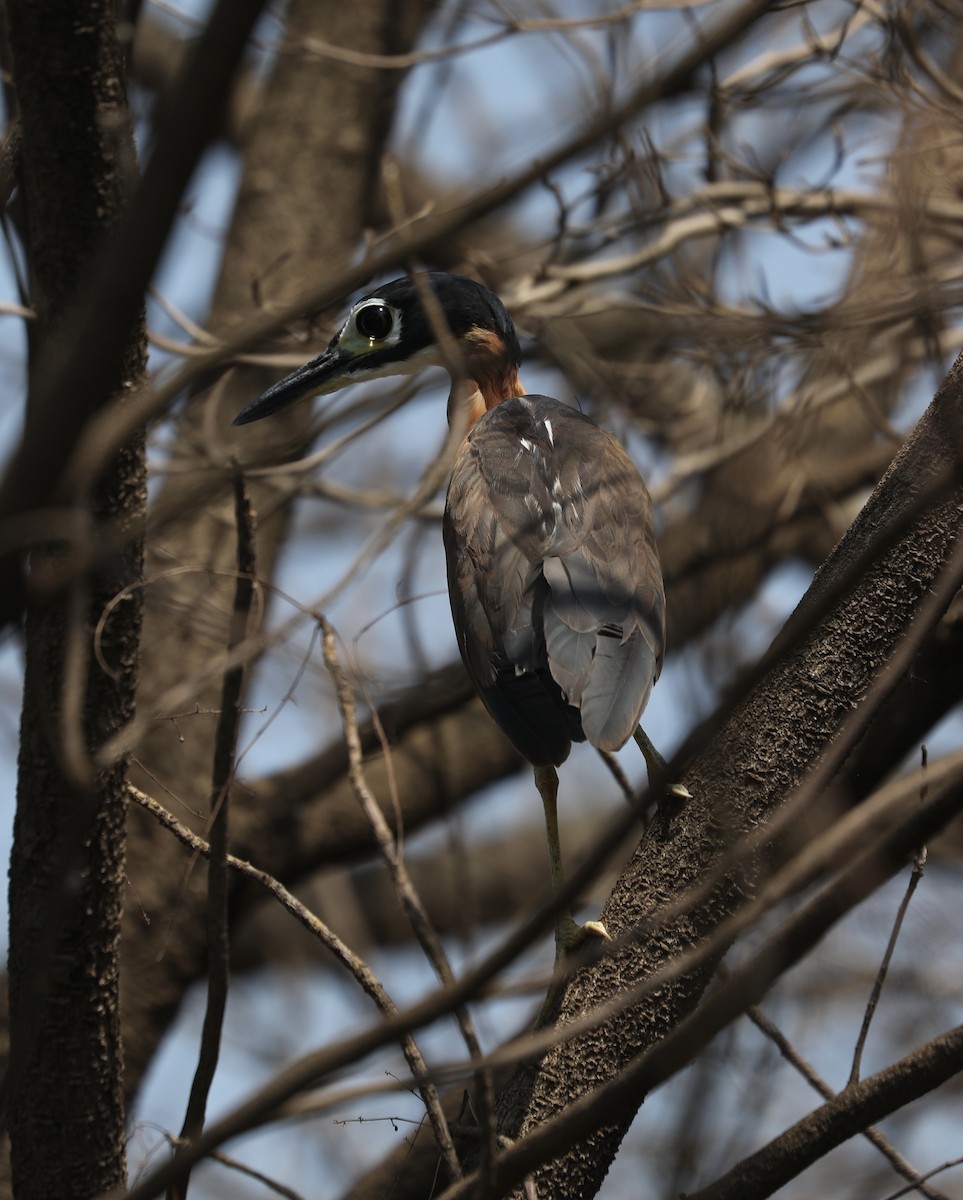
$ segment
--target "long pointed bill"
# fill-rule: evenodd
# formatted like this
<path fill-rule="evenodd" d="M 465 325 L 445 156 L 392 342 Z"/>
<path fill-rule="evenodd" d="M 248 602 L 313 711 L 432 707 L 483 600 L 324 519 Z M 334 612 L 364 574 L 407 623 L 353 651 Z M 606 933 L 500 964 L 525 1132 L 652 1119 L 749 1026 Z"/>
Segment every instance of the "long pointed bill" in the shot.
<path fill-rule="evenodd" d="M 297 401 L 338 389 L 345 384 L 345 366 L 356 359 L 354 355 L 342 349 L 329 348 L 317 358 L 299 368 L 267 389 L 264 393 L 240 412 L 233 422 L 235 427 L 256 421 L 289 406 Z"/>

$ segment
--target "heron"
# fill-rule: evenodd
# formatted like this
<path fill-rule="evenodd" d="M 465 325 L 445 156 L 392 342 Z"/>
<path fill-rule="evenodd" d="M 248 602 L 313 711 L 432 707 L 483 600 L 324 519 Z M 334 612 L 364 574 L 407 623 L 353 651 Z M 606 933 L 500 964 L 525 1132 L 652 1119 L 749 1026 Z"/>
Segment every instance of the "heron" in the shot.
<path fill-rule="evenodd" d="M 514 324 L 498 296 L 481 284 L 461 275 L 433 271 L 388 282 L 356 302 L 324 352 L 270 387 L 235 418 L 235 426 L 256 421 L 303 399 L 328 394 L 354 383 L 413 372 L 432 365 L 447 367 L 452 377 L 447 419 L 465 434 L 455 454 L 442 523 L 451 610 L 462 662 L 489 714 L 532 767 L 544 808 L 553 889 L 564 887 L 557 812 L 558 768 L 568 757 L 573 743 L 586 741 L 601 751 L 616 751 L 634 736 L 645 756 L 650 776 L 665 780 L 665 764 L 638 724 L 662 666 L 665 636 L 664 588 L 648 490 L 637 467 L 616 438 L 582 413 L 553 397 L 527 394 L 519 379 L 521 352 Z M 566 906 L 555 930 L 556 958 L 560 959 L 591 934 L 609 937 L 600 921 L 578 926 Z"/>

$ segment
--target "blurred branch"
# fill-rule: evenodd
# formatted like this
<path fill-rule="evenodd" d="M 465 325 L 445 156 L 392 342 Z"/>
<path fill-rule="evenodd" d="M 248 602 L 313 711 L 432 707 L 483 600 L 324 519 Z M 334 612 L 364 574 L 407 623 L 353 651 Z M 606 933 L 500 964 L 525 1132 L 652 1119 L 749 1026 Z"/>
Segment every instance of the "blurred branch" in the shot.
<path fill-rule="evenodd" d="M 98 259 L 82 304 L 75 307 L 72 318 L 31 382 L 31 419 L 0 483 L 0 522 L 48 502 L 57 487 L 61 471 L 76 448 L 82 427 L 100 411 L 110 390 L 111 377 L 130 335 L 131 313 L 138 313 L 185 187 L 213 133 L 216 114 L 265 0 L 220 0 L 208 22 L 140 182 L 115 229 L 104 258 Z M 0 558 L 0 624 L 17 619 L 23 599 L 18 553 Z M 128 425 L 124 435 L 105 452 L 106 461 L 142 427 L 140 421 Z M 57 408 L 65 392 L 73 396 L 70 406 Z M 82 494 L 99 472 L 94 471 L 81 487 Z"/>
<path fill-rule="evenodd" d="M 657 237 L 633 253 L 618 257 L 545 268 L 548 278 L 571 282 L 586 283 L 636 271 L 674 253 L 689 240 L 722 234 L 761 219 L 769 220 L 775 228 L 782 228 L 787 218 L 848 217 L 901 211 L 897 200 L 880 192 L 858 192 L 851 189 L 792 189 L 751 182 L 724 181 L 710 184 L 678 201 L 665 215 L 659 214 L 660 231 Z M 963 204 L 937 197 L 925 199 L 916 210 L 918 217 L 956 238 L 963 216 Z M 914 312 L 911 299 L 906 307 Z"/>
<path fill-rule="evenodd" d="M 154 107 L 162 113 L 170 109 L 185 66 L 196 47 L 197 38 L 182 36 L 176 33 L 147 7 L 138 18 L 134 34 L 130 68 L 133 81 L 153 94 Z M 249 130 L 248 125 L 261 94 L 261 87 L 252 68 L 242 65 L 235 77 L 226 100 L 217 113 L 217 132 L 237 145 L 243 145 Z"/>
<path fill-rule="evenodd" d="M 453 210 L 417 221 L 409 234 L 385 242 L 356 265 L 343 267 L 330 275 L 324 285 L 306 289 L 272 315 L 245 323 L 226 342 L 223 350 L 206 354 L 179 369 L 165 384 L 131 398 L 128 408 L 88 427 L 72 459 L 68 477 L 76 482 L 87 478 L 111 447 L 128 436 L 131 425 L 137 427 L 163 413 L 176 397 L 224 365 L 234 355 L 267 338 L 306 313 L 316 313 L 341 300 L 371 278 L 430 252 L 433 246 L 448 239 L 455 231 L 501 208 L 554 169 L 579 155 L 654 103 L 685 93 L 702 66 L 735 40 L 770 7 L 770 0 L 749 0 L 700 36 L 696 45 L 652 82 L 643 81 L 621 105 L 586 122 L 580 130 L 537 162 L 489 190 L 475 194 Z"/>
<path fill-rule="evenodd" d="M 927 802 L 854 857 L 848 858 L 843 872 L 725 983 L 705 1006 L 634 1063 L 631 1069 L 603 1086 L 603 1104 L 592 1094 L 583 1095 L 552 1121 L 499 1154 L 493 1167 L 496 1186 L 503 1190 L 564 1145 L 624 1113 L 626 1103 L 642 1086 L 653 1086 L 677 1070 L 726 1023 L 752 1003 L 774 979 L 811 948 L 825 930 L 899 866 L 908 847 L 919 844 L 959 809 L 962 795 L 958 770 L 933 789 Z M 419 1028 L 488 984 L 532 935 L 530 922 L 452 987 L 444 988 L 378 1027 L 306 1056 L 280 1072 L 254 1096 L 205 1133 L 200 1141 L 182 1150 L 127 1194 L 127 1200 L 147 1200 L 215 1147 L 277 1115 L 283 1115 L 285 1102 L 394 1038 L 399 1030 Z M 491 1057 L 492 1065 L 529 1057 L 532 1045 L 547 1043 L 559 1031 L 546 1030 Z M 474 1193 L 477 1176 L 470 1176 L 445 1191 L 446 1200 Z M 315 1100 L 310 1111 L 320 1112 L 325 1104 Z M 953 1061 L 953 1071 L 961 1070 L 959 1057 Z"/>
<path fill-rule="evenodd" d="M 135 1084 L 175 1014 L 184 989 L 203 973 L 203 944 L 197 933 L 203 912 L 203 891 L 192 877 L 184 886 L 176 853 L 151 822 L 132 820 L 129 874 L 134 884 L 125 918 L 129 930 L 125 947 L 128 1077 Z M 259 781 L 254 792 L 247 783 L 236 783 L 232 795 L 232 840 L 235 853 L 290 884 L 329 863 L 339 864 L 375 850 L 370 828 L 357 804 L 346 775 L 345 748 L 341 739 L 313 760 Z M 451 689 L 420 686 L 409 712 L 387 709 L 384 715 L 392 740 L 392 769 L 402 801 L 405 834 L 446 814 L 485 785 L 519 769 L 519 757 L 477 701 L 454 703 Z M 377 758 L 365 764 L 366 778 L 392 826 L 395 820 L 385 761 Z M 378 740 L 373 725 L 362 726 L 362 745 L 368 749 Z M 251 905 L 252 895 L 231 897 L 235 915 Z M 152 916 L 151 926 L 144 927 L 143 911 Z M 169 729 L 170 743 L 176 748 L 176 734 Z M 462 678 L 462 691 L 471 691 Z"/>
<path fill-rule="evenodd" d="M 447 988 L 454 987 L 455 977 L 440 938 L 432 926 L 400 852 L 399 845 L 368 785 L 362 763 L 361 744 L 353 692 L 339 660 L 333 630 L 328 622 L 321 618 L 324 662 L 335 684 L 349 760 L 348 778 L 355 796 L 368 822 L 391 877 L 397 898 L 411 926 L 414 937 L 442 985 Z M 475 1077 L 481 1126 L 484 1131 L 484 1147 L 492 1129 L 493 1095 L 490 1074 L 480 1067 Z M 472 1063 L 479 1063 L 482 1055 L 473 1020 L 465 1006 L 459 1006 L 453 1011 Z M 446 1161 L 452 1181 L 461 1178 L 462 1171 L 449 1138 L 444 1144 L 448 1151 Z M 399 806 L 390 748 L 386 747 L 386 763 L 394 808 Z M 487 1157 L 491 1151 L 483 1148 L 483 1155 Z"/>

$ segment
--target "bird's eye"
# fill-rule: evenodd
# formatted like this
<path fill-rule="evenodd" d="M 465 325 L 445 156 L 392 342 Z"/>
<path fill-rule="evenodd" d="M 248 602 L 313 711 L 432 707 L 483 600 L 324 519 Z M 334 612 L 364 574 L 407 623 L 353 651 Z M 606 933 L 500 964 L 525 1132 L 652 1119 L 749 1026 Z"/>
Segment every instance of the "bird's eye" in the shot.
<path fill-rule="evenodd" d="M 393 319 L 390 308 L 383 304 L 372 304 L 364 307 L 356 314 L 355 323 L 358 332 L 364 337 L 373 341 L 383 340 L 390 332 L 393 324 Z"/>

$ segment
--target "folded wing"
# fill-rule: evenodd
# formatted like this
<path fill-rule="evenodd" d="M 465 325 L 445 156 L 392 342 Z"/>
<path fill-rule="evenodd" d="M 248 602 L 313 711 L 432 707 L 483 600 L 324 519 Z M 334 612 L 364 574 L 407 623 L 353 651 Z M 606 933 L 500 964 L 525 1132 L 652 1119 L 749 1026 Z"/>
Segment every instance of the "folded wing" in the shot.
<path fill-rule="evenodd" d="M 587 740 L 602 749 L 618 749 L 632 734 L 660 671 L 664 640 L 664 603 L 660 567 L 651 524 L 651 504 L 640 474 L 617 441 L 579 413 L 548 397 L 528 396 L 500 403 L 478 422 L 463 445 L 454 468 L 446 507 L 445 538 L 452 609 L 462 657 L 489 711 L 524 756 L 537 765 L 564 761 L 572 740 Z"/>

